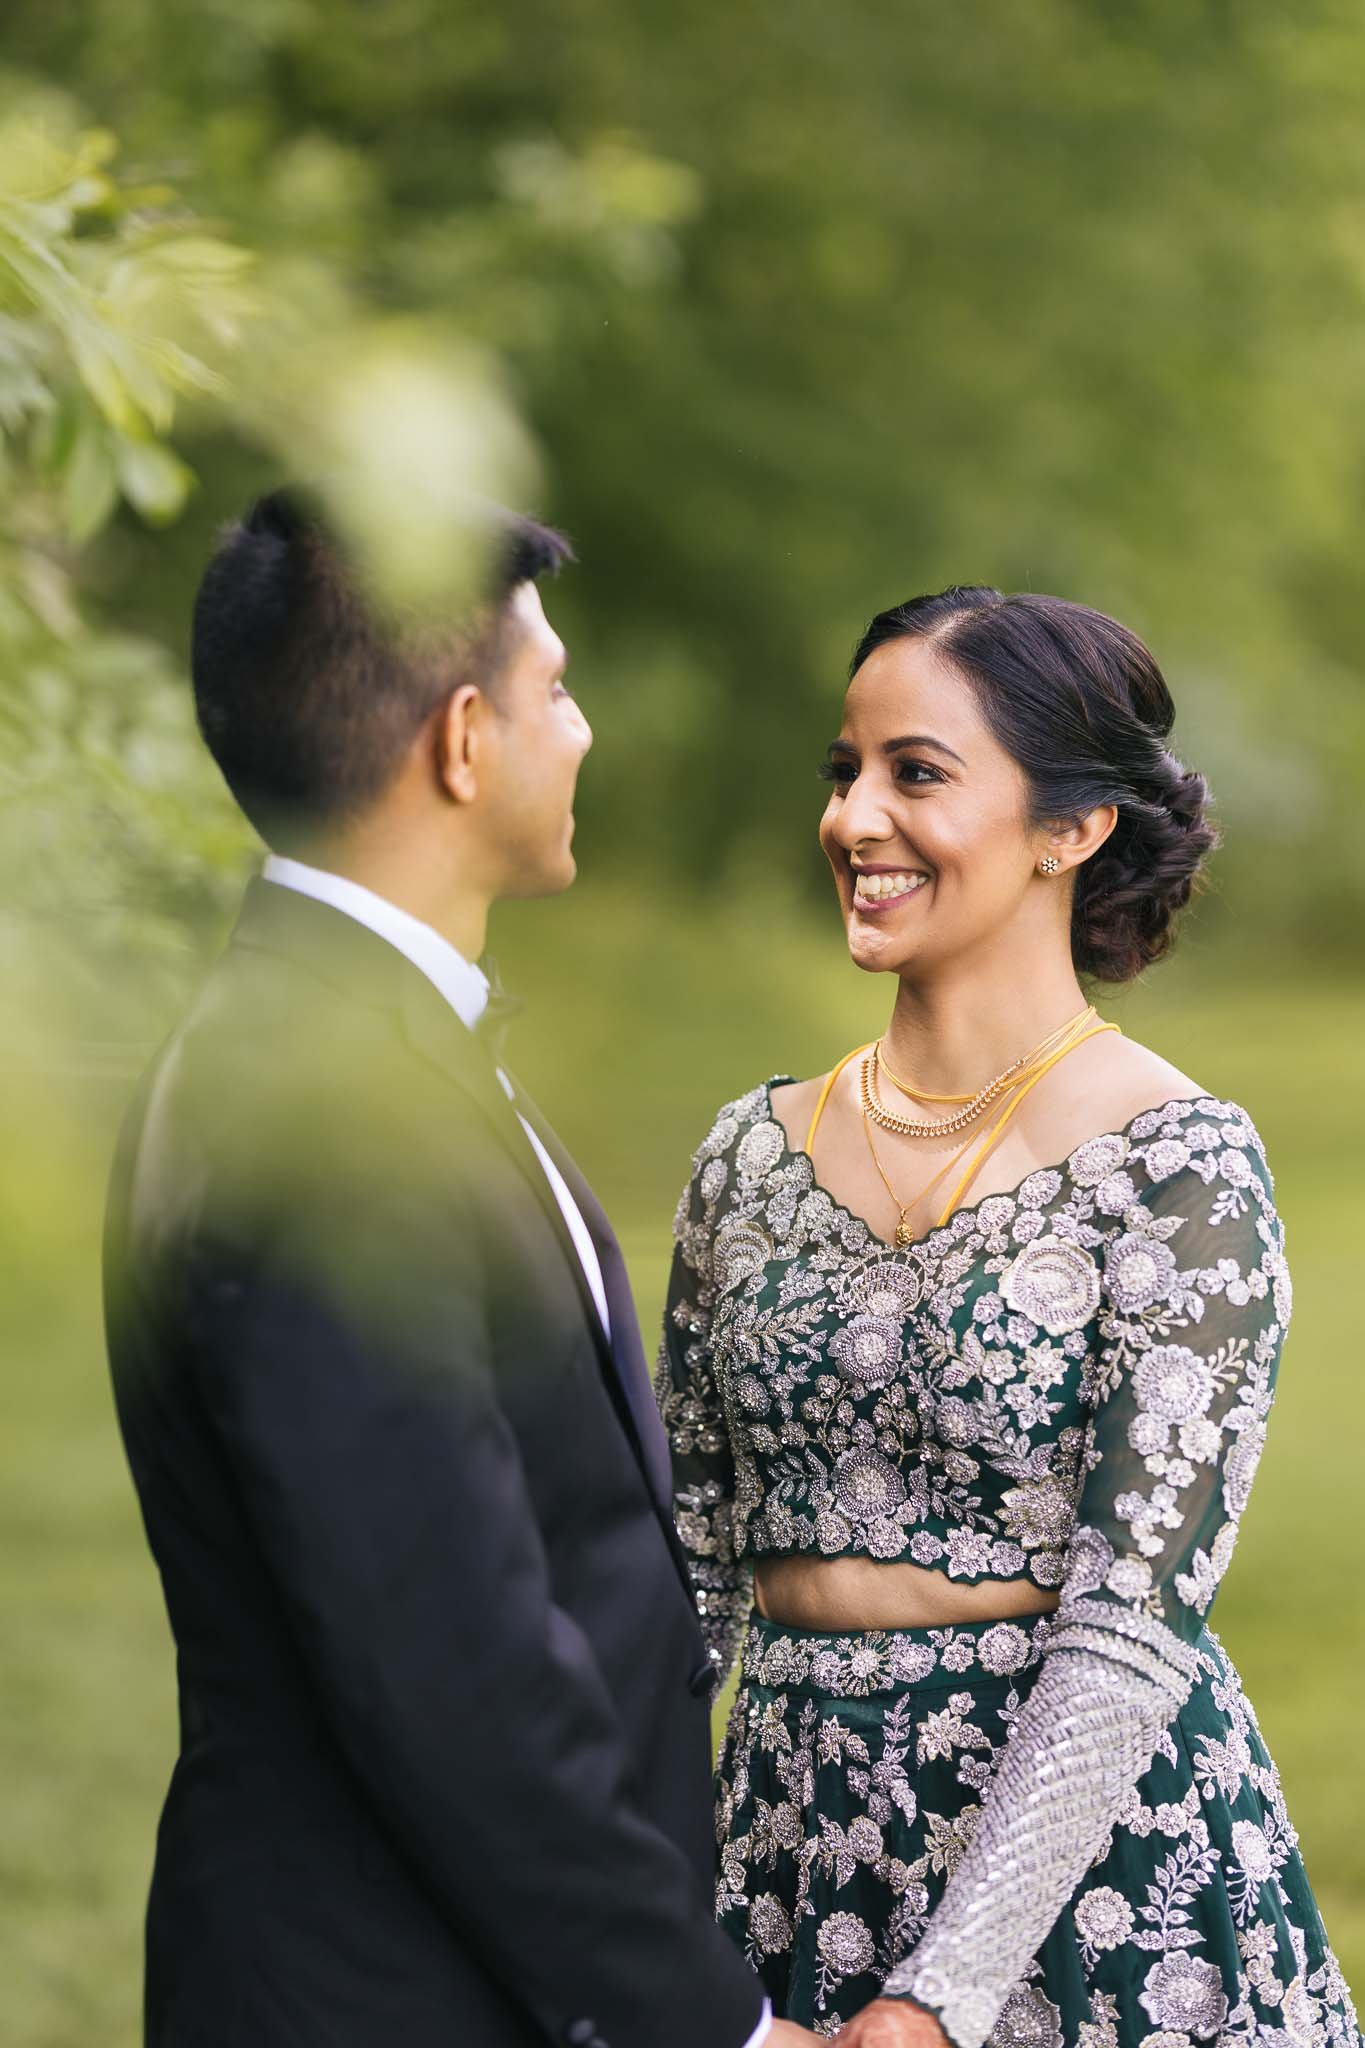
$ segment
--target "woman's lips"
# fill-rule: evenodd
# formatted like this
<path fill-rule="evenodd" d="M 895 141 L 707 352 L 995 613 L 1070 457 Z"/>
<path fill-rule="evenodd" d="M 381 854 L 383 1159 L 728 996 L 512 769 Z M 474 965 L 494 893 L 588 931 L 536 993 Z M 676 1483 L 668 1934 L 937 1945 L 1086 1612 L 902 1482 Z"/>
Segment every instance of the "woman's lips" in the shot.
<path fill-rule="evenodd" d="M 920 871 L 877 868 L 854 870 L 853 906 L 861 915 L 881 915 L 917 896 L 927 885 L 929 877 Z"/>

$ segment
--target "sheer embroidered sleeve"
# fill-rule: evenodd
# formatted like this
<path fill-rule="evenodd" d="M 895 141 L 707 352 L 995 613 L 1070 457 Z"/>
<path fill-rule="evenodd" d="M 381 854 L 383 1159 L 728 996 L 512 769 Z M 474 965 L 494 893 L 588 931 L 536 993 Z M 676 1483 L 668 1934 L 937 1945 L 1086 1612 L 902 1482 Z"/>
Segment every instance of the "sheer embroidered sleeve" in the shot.
<path fill-rule="evenodd" d="M 711 1352 L 714 1225 L 729 1176 L 727 1149 L 737 1128 L 733 1104 L 723 1110 L 697 1154 L 674 1218 L 674 1247 L 655 1381 L 656 1392 L 672 1455 L 675 1523 L 687 1558 L 696 1606 L 718 1682 L 723 1683 L 736 1659 L 751 1602 L 752 1564 L 736 1557 L 734 1538 L 735 1467 L 728 1425 Z"/>
<path fill-rule="evenodd" d="M 918 1945 L 893 1969 L 883 1989 L 932 2010 L 957 2048 L 981 2048 L 1011 1991 L 1092 1861 L 1105 1852 L 1117 1815 L 1192 1688 L 1198 1669 L 1196 1643 L 1229 1560 L 1264 1437 L 1291 1299 L 1281 1227 L 1259 1138 L 1244 1111 L 1219 1104 L 1217 1117 L 1167 1127 L 1149 1145 L 1134 1145 L 1128 1167 L 1134 1197 L 1103 1251 L 1097 1356 L 1077 1513 L 1062 1591 L 1039 1671 L 987 1785 L 977 1830 Z"/>

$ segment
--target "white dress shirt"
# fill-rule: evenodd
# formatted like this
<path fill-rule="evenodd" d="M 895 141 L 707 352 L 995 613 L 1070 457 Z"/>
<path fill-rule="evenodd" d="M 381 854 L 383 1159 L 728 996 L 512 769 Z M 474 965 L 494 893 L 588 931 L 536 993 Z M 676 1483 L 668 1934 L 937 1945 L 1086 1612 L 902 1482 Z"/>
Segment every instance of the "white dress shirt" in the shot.
<path fill-rule="evenodd" d="M 349 916 L 391 944 L 425 975 L 469 1029 L 473 1029 L 486 1006 L 490 989 L 486 976 L 435 929 L 351 879 L 272 853 L 264 863 L 263 879 L 316 899 Z M 610 1321 L 604 1282 L 596 1249 L 570 1189 L 532 1127 L 517 1115 L 537 1155 L 566 1222 L 604 1328 L 610 1338 Z M 765 1998 L 759 2025 L 742 2048 L 760 2048 L 772 2026 L 771 2002 Z M 510 1099 L 515 1091 L 499 1067 L 499 1078 Z"/>
<path fill-rule="evenodd" d="M 351 879 L 272 853 L 263 866 L 263 878 L 325 903 L 358 921 L 397 949 L 427 977 L 471 1032 L 486 1007 L 490 988 L 486 976 L 435 929 Z M 604 1330 L 610 1339 L 610 1320 L 603 1277 L 596 1249 L 570 1190 L 530 1124 L 518 1116 L 540 1162 L 571 1234 Z M 510 1098 L 514 1094 L 510 1083 L 499 1067 L 497 1076 Z"/>

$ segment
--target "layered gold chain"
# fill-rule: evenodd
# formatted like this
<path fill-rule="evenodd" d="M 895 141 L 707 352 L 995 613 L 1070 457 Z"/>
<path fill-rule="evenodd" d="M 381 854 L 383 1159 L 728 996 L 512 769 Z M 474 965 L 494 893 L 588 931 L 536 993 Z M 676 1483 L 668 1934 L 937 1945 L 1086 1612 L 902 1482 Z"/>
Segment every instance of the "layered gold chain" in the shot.
<path fill-rule="evenodd" d="M 899 1214 L 893 1242 L 903 1248 L 914 1242 L 908 1215 L 975 1143 L 979 1147 L 938 1221 L 945 1222 L 1026 1095 L 1048 1070 L 1086 1038 L 1121 1027 L 1101 1021 L 1092 1004 L 1046 1037 L 981 1090 L 971 1097 L 934 1095 L 911 1088 L 880 1063 L 894 1083 L 914 1099 L 956 1102 L 964 1105 L 952 1119 L 927 1123 L 895 1115 L 884 1107 L 874 1092 L 880 1042 L 867 1049 L 861 1068 L 863 1126 L 874 1166 Z M 909 1202 L 903 1202 L 885 1170 L 872 1137 L 872 1123 L 906 1136 L 952 1135 L 974 1121 L 1003 1094 L 1009 1097 L 995 1123 L 979 1140 L 971 1133 Z"/>
<path fill-rule="evenodd" d="M 874 1044 L 861 1067 L 861 1095 L 864 1116 L 882 1128 L 899 1135 L 921 1138 L 952 1135 L 980 1119 L 1005 1091 L 1028 1080 L 1038 1066 L 1056 1050 L 1067 1050 L 1072 1033 L 1079 1037 L 1098 1016 L 1093 1004 L 1050 1032 L 973 1095 L 939 1095 L 901 1079 L 887 1064 L 880 1039 Z M 876 1082 L 880 1071 L 908 1098 L 917 1102 L 936 1101 L 961 1105 L 953 1115 L 942 1119 L 927 1119 L 904 1116 L 885 1107 L 878 1094 Z"/>

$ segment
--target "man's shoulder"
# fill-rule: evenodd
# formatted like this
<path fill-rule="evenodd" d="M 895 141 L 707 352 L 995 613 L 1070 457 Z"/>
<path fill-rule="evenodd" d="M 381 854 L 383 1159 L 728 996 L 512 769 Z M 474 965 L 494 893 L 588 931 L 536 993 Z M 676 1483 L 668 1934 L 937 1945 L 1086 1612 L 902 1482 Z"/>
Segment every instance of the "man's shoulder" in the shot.
<path fill-rule="evenodd" d="M 377 1228 L 412 1185 L 449 1190 L 468 1174 L 468 1159 L 483 1134 L 460 1089 L 432 1087 L 432 1075 L 409 1043 L 395 1009 L 350 998 L 285 959 L 230 947 L 210 972 L 185 1016 L 153 1058 L 129 1106 L 121 1152 L 129 1189 L 155 1208 L 259 1222 L 302 1204 L 321 1209 L 364 1206 Z M 451 1031 L 464 1030 L 452 1015 Z"/>

